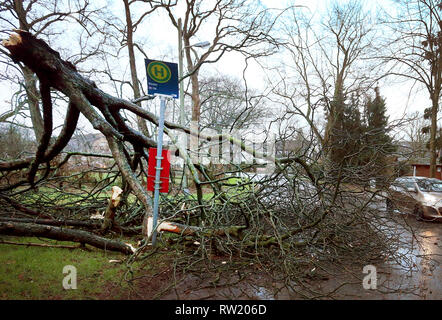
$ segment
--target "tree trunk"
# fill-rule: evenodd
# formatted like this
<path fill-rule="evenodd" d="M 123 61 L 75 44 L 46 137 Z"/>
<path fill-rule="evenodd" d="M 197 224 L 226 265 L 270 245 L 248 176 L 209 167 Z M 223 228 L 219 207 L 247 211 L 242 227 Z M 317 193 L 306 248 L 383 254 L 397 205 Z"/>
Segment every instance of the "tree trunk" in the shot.
<path fill-rule="evenodd" d="M 200 112 L 201 105 L 201 102 L 199 92 L 199 88 L 198 75 L 196 71 L 191 77 L 192 89 L 192 121 L 196 123 L 199 126 L 201 110 Z"/>
<path fill-rule="evenodd" d="M 101 227 L 101 231 L 104 232 L 113 226 L 116 212 L 116 208 L 117 208 L 120 202 L 121 198 L 121 194 L 123 190 L 117 186 L 113 186 L 115 187 L 112 187 L 112 194 L 110 199 L 109 200 L 108 206 L 106 210 L 105 215 L 102 226 Z"/>
<path fill-rule="evenodd" d="M 21 67 L 24 77 L 25 89 L 27 94 L 29 110 L 37 143 L 39 142 L 44 132 L 42 115 L 41 114 L 39 104 L 40 99 L 39 94 L 37 88 L 36 79 L 34 73 L 27 66 Z M 24 8 L 22 0 L 14 0 L 14 9 L 17 15 L 19 21 L 19 25 L 20 29 L 30 32 L 29 25 L 27 19 L 27 13 Z"/>
<path fill-rule="evenodd" d="M 430 164 L 430 177 L 435 179 L 436 175 L 437 152 L 436 138 L 437 130 L 437 125 L 438 103 L 438 95 L 435 94 L 432 98 L 431 120 L 430 141 L 430 151 L 431 155 Z"/>
<path fill-rule="evenodd" d="M 101 228 L 102 224 L 101 222 L 92 220 L 74 220 L 70 219 L 62 220 L 42 219 L 30 218 L 20 218 L 4 217 L 0 217 L 0 222 L 12 222 L 27 223 L 45 225 L 53 226 L 70 227 L 76 227 L 97 230 Z M 141 232 L 141 227 L 124 227 L 113 225 L 111 230 L 125 235 L 137 235 Z"/>
<path fill-rule="evenodd" d="M 191 53 L 191 47 L 190 42 L 188 36 L 184 36 L 184 49 L 186 56 L 187 64 L 188 68 L 188 72 L 192 74 L 190 75 L 192 91 L 191 97 L 192 99 L 192 116 L 191 120 L 196 123 L 199 127 L 201 103 L 199 89 L 198 70 L 194 70 L 195 67 L 192 60 Z"/>
<path fill-rule="evenodd" d="M 136 64 L 134 48 L 133 37 L 133 24 L 130 9 L 130 5 L 128 0 L 124 0 L 125 12 L 126 17 L 127 35 L 126 33 L 127 39 L 127 44 L 129 56 L 129 60 L 131 73 L 132 84 L 134 95 L 135 100 L 141 97 L 136 68 Z M 146 123 L 145 119 L 137 115 L 137 122 L 139 130 L 147 137 L 150 137 L 149 132 Z M 141 108 L 141 102 L 137 103 Z"/>
<path fill-rule="evenodd" d="M 40 109 L 39 103 L 40 97 L 36 85 L 36 80 L 35 76 L 31 70 L 27 67 L 23 67 L 22 70 L 24 75 L 24 79 L 28 102 L 29 109 L 32 123 L 35 136 L 37 142 L 41 140 L 44 132 L 44 128 L 42 116 Z"/>
<path fill-rule="evenodd" d="M 0 234 L 12 236 L 22 236 L 43 237 L 56 240 L 78 242 L 88 244 L 101 249 L 121 252 L 125 254 L 132 254 L 135 250 L 128 244 L 119 241 L 107 239 L 96 235 L 86 231 L 60 228 L 51 226 L 25 223 L 9 222 L 0 222 Z"/>

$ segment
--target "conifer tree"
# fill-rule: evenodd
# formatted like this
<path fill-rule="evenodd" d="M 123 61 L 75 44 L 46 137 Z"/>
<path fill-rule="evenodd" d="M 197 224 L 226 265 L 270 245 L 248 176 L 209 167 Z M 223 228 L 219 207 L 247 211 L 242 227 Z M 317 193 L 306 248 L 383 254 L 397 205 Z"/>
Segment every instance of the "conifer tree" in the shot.
<path fill-rule="evenodd" d="M 388 166 L 387 159 L 388 155 L 395 151 L 395 149 L 391 137 L 387 134 L 388 126 L 388 118 L 386 115 L 386 104 L 385 99 L 381 97 L 378 86 L 377 88 L 376 86 L 374 99 L 369 98 L 365 107 L 366 126 L 365 131 L 365 140 L 366 144 L 365 148 L 364 157 L 365 166 L 368 174 L 372 177 L 376 177 L 376 183 L 378 187 L 384 184 L 388 174 L 386 169 Z"/>
<path fill-rule="evenodd" d="M 342 94 L 339 94 L 333 102 L 333 106 L 336 113 L 331 135 L 330 138 L 330 159 L 332 163 L 332 171 L 335 175 L 339 172 L 341 167 L 348 173 L 343 177 L 347 180 L 352 177 L 352 174 L 357 167 L 360 166 L 359 154 L 362 146 L 361 139 L 364 132 L 361 116 L 359 109 L 358 99 L 353 94 L 348 103 Z"/>

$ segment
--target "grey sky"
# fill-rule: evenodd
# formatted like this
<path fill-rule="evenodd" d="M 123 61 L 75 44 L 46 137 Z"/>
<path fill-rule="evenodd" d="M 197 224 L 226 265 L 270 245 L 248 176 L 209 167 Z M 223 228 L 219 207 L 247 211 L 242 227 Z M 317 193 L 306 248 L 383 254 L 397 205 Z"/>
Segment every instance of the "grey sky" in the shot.
<path fill-rule="evenodd" d="M 143 49 L 153 59 L 165 59 L 172 61 L 177 61 L 177 32 L 164 14 L 154 13 L 139 27 L 134 38 L 144 44 Z M 386 99 L 390 120 L 400 118 L 406 113 L 418 110 L 422 112 L 424 107 L 429 105 L 428 95 L 425 91 L 411 90 L 414 84 L 409 82 L 391 83 L 381 86 L 381 93 Z M 214 74 L 219 73 L 232 75 L 238 78 L 242 78 L 245 64 L 241 55 L 233 53 L 228 53 L 216 64 L 203 66 L 201 73 L 209 73 Z M 282 0 L 261 0 L 262 4 L 270 8 L 276 8 L 283 9 L 290 5 L 301 5 L 307 7 L 319 17 L 324 13 L 330 1 L 326 0 L 302 0 L 298 1 Z M 246 77 L 249 86 L 259 89 L 265 89 L 267 73 L 256 63 L 252 61 L 247 70 Z M 120 53 L 120 59 L 113 61 L 112 70 L 117 75 L 129 79 L 129 74 L 127 54 L 124 48 Z M 9 108 L 8 101 L 12 93 L 9 84 L 0 82 L 1 97 L 0 102 L 0 114 L 4 112 Z M 124 21 L 124 10 L 121 1 L 109 1 L 110 7 L 114 14 Z M 137 69 L 144 88 L 146 91 L 145 74 L 143 56 L 137 53 Z M 366 1 L 365 5 L 374 8 L 378 6 L 393 8 L 388 0 L 376 0 L 374 1 Z M 56 43 L 58 48 L 69 48 L 73 45 L 68 36 Z M 193 43 L 200 41 L 210 40 L 210 35 L 205 36 L 202 31 L 197 38 L 193 40 Z M 102 86 L 103 90 L 113 94 L 113 86 Z M 89 131 L 92 127 L 83 120 L 81 125 Z M 127 88 L 125 98 L 130 97 L 131 93 Z M 133 16 L 140 15 L 133 9 Z M 61 112 L 58 117 L 60 122 L 63 116 Z M 106 3 L 106 0 L 101 0 L 95 3 Z M 281 59 L 280 54 L 274 59 Z M 150 107 L 154 107 L 157 103 L 153 103 Z M 184 9 L 179 7 L 177 12 Z"/>

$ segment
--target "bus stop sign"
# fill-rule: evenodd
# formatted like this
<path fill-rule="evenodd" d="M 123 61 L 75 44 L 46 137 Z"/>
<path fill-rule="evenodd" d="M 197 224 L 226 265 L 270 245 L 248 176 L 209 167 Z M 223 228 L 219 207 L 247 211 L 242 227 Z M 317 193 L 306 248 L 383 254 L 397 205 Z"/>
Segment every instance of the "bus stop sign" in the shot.
<path fill-rule="evenodd" d="M 148 88 L 148 95 L 159 95 L 168 96 L 174 98 L 179 98 L 178 79 L 178 67 L 176 63 L 145 59 L 146 72 L 147 76 Z"/>

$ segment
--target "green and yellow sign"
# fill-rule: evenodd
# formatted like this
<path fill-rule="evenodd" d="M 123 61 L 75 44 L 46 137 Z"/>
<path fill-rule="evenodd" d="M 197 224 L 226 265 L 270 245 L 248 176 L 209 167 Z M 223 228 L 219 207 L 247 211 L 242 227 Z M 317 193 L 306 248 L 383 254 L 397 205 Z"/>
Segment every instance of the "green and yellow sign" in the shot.
<path fill-rule="evenodd" d="M 146 70 L 147 74 L 148 88 L 148 93 L 152 95 L 163 95 L 170 96 L 174 98 L 178 98 L 178 69 L 177 64 L 161 61 L 145 59 Z"/>
<path fill-rule="evenodd" d="M 147 71 L 152 80 L 153 80 L 159 83 L 165 83 L 169 81 L 171 77 L 171 73 L 170 69 L 165 63 L 157 61 L 153 61 L 148 64 Z"/>

